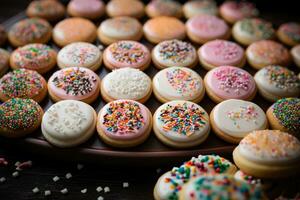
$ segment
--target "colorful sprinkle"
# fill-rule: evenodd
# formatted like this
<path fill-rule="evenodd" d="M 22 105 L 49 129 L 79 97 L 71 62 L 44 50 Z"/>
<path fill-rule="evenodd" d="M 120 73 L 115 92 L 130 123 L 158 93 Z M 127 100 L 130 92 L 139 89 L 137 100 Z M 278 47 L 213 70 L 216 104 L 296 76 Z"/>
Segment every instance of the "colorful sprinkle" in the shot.
<path fill-rule="evenodd" d="M 271 38 L 274 34 L 275 32 L 273 28 L 272 29 L 272 24 L 261 19 L 255 18 L 249 19 L 243 19 L 240 23 L 241 30 L 249 34 L 262 39 L 267 39 Z"/>
<path fill-rule="evenodd" d="M 258 112 L 256 112 L 255 107 L 253 105 L 250 105 L 246 106 L 240 106 L 236 112 L 236 110 L 227 112 L 227 117 L 229 117 L 237 127 L 238 128 L 240 128 L 237 121 L 241 119 L 248 121 L 252 120 L 255 124 L 258 116 Z"/>

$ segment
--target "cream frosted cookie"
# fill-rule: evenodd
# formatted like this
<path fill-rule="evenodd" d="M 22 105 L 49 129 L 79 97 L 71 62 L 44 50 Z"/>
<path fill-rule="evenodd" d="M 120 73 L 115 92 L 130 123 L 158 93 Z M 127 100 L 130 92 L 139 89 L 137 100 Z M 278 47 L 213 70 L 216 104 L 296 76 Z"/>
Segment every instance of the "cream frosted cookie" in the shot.
<path fill-rule="evenodd" d="M 279 99 L 281 98 L 288 97 L 298 97 L 300 94 L 300 81 L 295 73 L 284 67 L 278 66 L 272 65 L 274 66 L 268 66 L 263 68 L 256 73 L 254 77 L 259 92 L 263 97 L 269 101 L 274 102 Z"/>
<path fill-rule="evenodd" d="M 232 143 L 237 143 L 249 133 L 255 130 L 263 130 L 267 128 L 268 124 L 266 116 L 263 110 L 257 105 L 252 102 L 234 99 L 230 99 L 220 103 L 216 106 L 215 106 L 210 114 L 210 122 L 212 126 L 212 130 L 221 138 L 226 141 Z"/>
<path fill-rule="evenodd" d="M 113 101 L 119 99 L 129 99 L 137 101 L 143 103 L 147 101 L 151 95 L 152 91 L 151 79 L 143 72 L 137 69 L 131 68 L 123 68 L 114 70 L 108 74 L 102 79 L 101 86 L 101 94 L 103 99 L 108 102 Z"/>
<path fill-rule="evenodd" d="M 197 63 L 198 60 L 196 51 L 192 44 L 184 41 L 178 40 L 174 39 L 176 40 L 170 40 L 164 41 L 155 46 L 153 50 L 152 51 L 152 60 L 154 64 L 158 69 L 162 69 L 168 67 L 178 66 L 187 67 L 193 68 Z"/>
<path fill-rule="evenodd" d="M 295 137 L 287 133 L 276 130 L 262 130 L 258 131 L 255 131 L 247 135 L 238 145 L 233 152 L 233 158 L 237 166 L 244 172 L 250 175 L 260 178 L 267 178 L 274 179 L 283 178 L 295 175 L 299 173 L 300 157 L 300 141 Z"/>
<path fill-rule="evenodd" d="M 98 70 L 102 63 L 102 52 L 100 49 L 100 47 L 96 47 L 95 45 L 89 43 L 81 42 L 75 42 L 77 43 L 72 43 L 66 46 L 60 50 L 57 57 L 57 61 L 58 65 L 61 69 L 69 67 L 82 67 L 87 68 L 93 71 L 94 71 Z"/>
<path fill-rule="evenodd" d="M 288 22 L 290 23 L 285 23 L 281 25 L 280 26 L 277 31 L 277 36 L 280 41 L 285 44 L 289 46 L 294 46 L 300 43 L 300 24 L 295 22 Z"/>
<path fill-rule="evenodd" d="M 97 126 L 97 130 L 100 137 L 104 142 L 112 146 L 117 147 L 131 147 L 136 146 L 142 143 L 147 139 L 151 132 L 152 128 L 152 116 L 150 111 L 142 104 L 132 100 L 119 100 L 108 103 L 104 106 L 100 111 L 98 115 Z"/>
<path fill-rule="evenodd" d="M 158 180 L 155 186 L 154 191 L 154 200 L 161 200 L 178 199 L 178 194 L 181 190 L 183 185 L 187 183 L 191 179 L 198 176 L 202 176 L 208 174 L 232 174 L 232 175 L 236 172 L 236 168 L 234 164 L 233 164 L 228 160 L 224 158 L 217 155 L 200 155 L 197 157 L 193 157 L 188 161 L 184 162 L 181 166 L 175 167 L 171 170 L 161 176 Z"/>
<path fill-rule="evenodd" d="M 56 146 L 64 148 L 76 146 L 85 142 L 94 134 L 96 126 L 96 113 L 92 107 L 86 103 L 74 100 L 64 100 L 52 105 L 45 113 L 43 117 L 41 126 L 43 135 L 48 142 Z"/>
<path fill-rule="evenodd" d="M 205 141 L 209 134 L 210 130 L 209 116 L 204 109 L 200 106 L 196 104 L 189 101 L 181 101 L 171 101 L 164 104 L 157 109 L 153 117 L 153 129 L 156 136 L 160 141 L 169 146 L 179 148 L 185 148 L 195 146 Z"/>
<path fill-rule="evenodd" d="M 186 184 L 183 187 L 179 194 L 179 200 L 204 200 L 208 199 L 213 200 L 224 199 L 249 200 L 247 199 L 258 200 L 262 200 L 267 199 L 265 195 L 261 189 L 261 187 L 236 180 L 233 176 L 227 175 L 215 175 L 217 176 L 210 175 L 205 176 L 200 176 L 195 178 L 191 180 Z"/>
<path fill-rule="evenodd" d="M 290 50 L 291 57 L 292 55 L 293 60 L 296 65 L 296 66 L 300 68 L 300 44 L 295 46 Z"/>
<path fill-rule="evenodd" d="M 86 103 L 91 103 L 96 100 L 100 93 L 100 79 L 97 74 L 90 70 L 86 68 L 71 67 L 69 68 L 65 68 L 60 70 L 56 72 L 49 78 L 48 83 L 48 89 L 50 97 L 56 102 L 63 100 L 75 100 L 82 101 Z"/>
<path fill-rule="evenodd" d="M 10 54 L 9 52 L 5 50 L 0 48 L 0 78 L 4 75 L 9 68 L 9 62 Z"/>
<path fill-rule="evenodd" d="M 197 103 L 201 101 L 204 96 L 205 92 L 203 81 L 199 74 L 192 70 L 188 68 L 184 67 L 170 67 L 160 71 L 154 76 L 153 81 L 153 90 L 154 94 L 159 101 L 165 103 L 169 101 L 176 100 L 186 100 L 191 101 Z"/>
<path fill-rule="evenodd" d="M 106 7 L 106 11 L 109 17 L 127 16 L 132 17 L 139 18 L 143 17 L 145 12 L 144 9 L 144 4 L 139 0 L 112 0 L 110 1 L 109 1 Z"/>
<path fill-rule="evenodd" d="M 216 2 L 213 0 L 194 0 L 190 1 L 187 1 L 183 6 L 183 10 L 184 16 L 188 19 L 194 16 L 203 14 L 210 15 L 216 15 L 218 14 L 218 10 Z"/>
<path fill-rule="evenodd" d="M 180 3 L 176 1 L 172 0 L 153 0 L 149 2 L 145 9 L 146 13 L 150 19 L 151 18 L 152 18 L 160 16 L 170 16 L 178 18 L 181 18 L 182 16 L 182 8 Z"/>

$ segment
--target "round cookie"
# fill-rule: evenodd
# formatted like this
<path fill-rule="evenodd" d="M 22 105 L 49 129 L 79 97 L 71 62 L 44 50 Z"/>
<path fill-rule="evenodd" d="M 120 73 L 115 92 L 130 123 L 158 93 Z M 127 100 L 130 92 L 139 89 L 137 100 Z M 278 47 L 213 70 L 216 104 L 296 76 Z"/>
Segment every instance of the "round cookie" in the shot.
<path fill-rule="evenodd" d="M 100 27 L 98 29 L 97 34 L 98 32 L 98 37 L 103 44 L 108 45 L 121 40 L 131 40 L 138 41 L 142 38 L 143 34 L 142 27 L 141 23 L 136 19 L 131 17 L 121 16 L 122 17 L 118 17 L 107 19 L 101 23 Z"/>
<path fill-rule="evenodd" d="M 234 177 L 236 180 L 244 182 L 250 184 L 259 186 L 264 190 L 268 189 L 272 186 L 272 182 L 265 180 L 254 177 L 245 173 L 240 170 L 238 170 L 234 175 Z"/>
<path fill-rule="evenodd" d="M 13 46 L 17 47 L 32 43 L 46 43 L 51 39 L 52 29 L 51 25 L 45 20 L 40 18 L 31 18 L 27 19 L 24 19 L 15 23 L 10 29 L 8 33 L 8 37 L 9 41 Z"/>
<path fill-rule="evenodd" d="M 86 103 L 74 100 L 64 100 L 52 105 L 45 113 L 43 117 L 41 127 L 44 138 L 50 143 L 55 146 L 63 148 L 76 146 L 85 142 L 94 134 L 96 126 L 96 113 L 92 107 Z"/>
<path fill-rule="evenodd" d="M 234 161 L 239 168 L 244 172 L 258 178 L 268 178 L 273 179 L 284 178 L 295 175 L 299 173 L 300 157 L 300 141 L 295 137 L 287 133 L 276 130 L 262 130 L 258 131 L 254 131 L 246 136 L 238 145 L 233 152 L 233 157 Z"/>
<path fill-rule="evenodd" d="M 296 66 L 300 68 L 300 45 L 298 45 L 294 46 L 291 50 L 290 53 Z"/>
<path fill-rule="evenodd" d="M 197 63 L 197 54 L 195 49 L 192 44 L 189 43 L 184 41 L 173 39 L 175 40 L 170 40 L 164 41 L 155 46 L 153 50 L 152 51 L 152 60 L 155 66 L 159 69 L 163 69 L 169 67 L 177 66 L 188 67 L 193 68 Z"/>
<path fill-rule="evenodd" d="M 10 60 L 10 65 L 12 69 L 18 69 L 23 68 L 31 70 L 34 70 L 42 74 L 45 74 L 56 66 L 56 59 L 57 55 L 56 51 L 49 46 L 43 44 L 39 44 L 35 43 L 37 44 L 29 44 L 22 47 L 20 47 L 14 51 L 11 55 Z"/>
<path fill-rule="evenodd" d="M 175 167 L 170 171 L 167 172 L 160 177 L 157 182 L 154 189 L 154 200 L 161 200 L 178 199 L 178 194 L 181 190 L 183 185 L 187 183 L 191 179 L 194 177 L 203 176 L 207 174 L 234 174 L 237 170 L 234 164 L 233 164 L 228 160 L 224 158 L 217 155 L 200 155 L 197 157 L 193 157 L 189 160 L 185 162 L 179 167 Z"/>
<path fill-rule="evenodd" d="M 147 16 L 150 18 L 152 18 L 160 16 L 168 16 L 172 17 L 181 18 L 183 13 L 182 12 L 181 4 L 179 2 L 171 0 L 151 0 L 147 5 L 145 9 L 146 11 Z"/>
<path fill-rule="evenodd" d="M 245 65 L 246 61 L 246 57 L 244 51 L 244 49 L 237 44 L 233 42 L 224 40 L 214 40 L 206 43 L 199 48 L 198 53 L 200 63 L 206 70 L 210 70 L 216 67 L 221 66 L 227 65 L 239 67 L 243 67 Z"/>
<path fill-rule="evenodd" d="M 117 69 L 113 71 L 108 74 L 102 79 L 101 86 L 101 93 L 102 97 L 105 101 L 109 102 L 120 99 L 125 99 L 134 100 L 143 103 L 147 101 L 150 97 L 152 92 L 152 88 L 151 79 L 143 72 L 137 69 L 131 68 L 120 68 L 122 69 Z"/>
<path fill-rule="evenodd" d="M 102 63 L 102 56 L 101 46 L 97 47 L 94 45 L 89 43 L 81 42 L 76 42 L 68 45 L 61 49 L 58 54 L 57 59 L 57 63 L 58 65 L 61 69 L 69 67 L 82 67 L 87 68 L 93 71 L 97 71 L 100 67 Z"/>
<path fill-rule="evenodd" d="M 258 16 L 259 12 L 256 8 L 254 4 L 250 2 L 244 1 L 225 1 L 220 7 L 219 12 L 222 18 L 227 22 L 231 24 L 233 24 L 236 22 L 245 18 L 249 18 Z"/>
<path fill-rule="evenodd" d="M 205 141 L 209 134 L 210 130 L 209 117 L 205 110 L 200 106 L 192 102 L 188 101 L 177 100 L 168 102 L 162 105 L 158 108 L 153 116 L 153 129 L 156 136 L 161 142 L 169 146 L 179 148 L 184 148 L 196 146 L 200 144 Z"/>
<path fill-rule="evenodd" d="M 56 25 L 53 30 L 53 36 L 52 36 L 54 41 L 57 45 L 62 47 L 74 42 L 87 42 L 91 43 L 95 41 L 97 36 L 96 31 L 96 26 L 90 21 L 86 19 L 77 17 L 72 17 L 74 18 L 68 18 L 61 21 L 57 24 Z"/>
<path fill-rule="evenodd" d="M 3 103 L 4 102 L 12 98 L 27 98 L 32 99 L 37 102 L 39 103 L 40 102 L 46 97 L 47 93 L 47 83 L 46 81 L 38 72 L 30 70 L 24 69 L 17 69 L 4 75 L 0 80 L 0 99 Z"/>
<path fill-rule="evenodd" d="M 112 146 L 122 148 L 127 147 L 131 147 L 136 146 L 144 142 L 148 137 L 152 129 L 152 116 L 148 108 L 141 104 L 135 101 L 131 100 L 118 100 L 109 103 L 103 107 L 100 111 L 98 115 L 97 126 L 97 130 L 100 137 L 104 142 Z"/>
<path fill-rule="evenodd" d="M 156 44 L 166 40 L 176 39 L 181 40 L 185 38 L 186 34 L 185 27 L 183 23 L 180 20 L 173 17 L 163 16 L 159 16 L 161 17 L 156 17 L 149 20 L 144 24 L 143 29 L 145 38 L 150 42 Z"/>
<path fill-rule="evenodd" d="M 48 89 L 50 97 L 56 102 L 63 100 L 75 100 L 82 101 L 89 104 L 96 100 L 100 93 L 100 79 L 97 74 L 90 70 L 86 68 L 78 67 L 71 67 L 65 68 L 60 70 L 56 72 L 49 78 L 48 83 Z"/>
<path fill-rule="evenodd" d="M 4 45 L 6 41 L 7 37 L 7 34 L 4 27 L 1 25 L 0 26 L 0 46 Z"/>
<path fill-rule="evenodd" d="M 280 26 L 277 31 L 277 36 L 280 41 L 285 44 L 289 46 L 294 46 L 300 43 L 300 24 L 295 22 L 290 22 L 280 25 Z"/>
<path fill-rule="evenodd" d="M 146 46 L 138 42 L 133 41 L 129 41 L 123 40 L 125 41 L 119 41 L 112 44 L 105 49 L 103 57 L 103 60 L 106 67 L 111 70 L 121 68 L 129 67 L 139 69 L 143 71 L 149 67 L 151 60 L 151 56 L 149 51 Z"/>
<path fill-rule="evenodd" d="M 237 144 L 249 133 L 255 130 L 263 130 L 268 128 L 268 122 L 264 111 L 257 105 L 251 102 L 235 99 L 230 99 L 222 102 L 215 106 L 210 114 L 210 121 L 213 132 L 222 139 L 228 142 Z"/>
<path fill-rule="evenodd" d="M 300 131 L 300 99 L 298 98 L 283 98 L 274 103 L 267 111 L 267 115 L 271 128 L 276 130 L 280 130 L 291 134 L 300 139 L 300 134 L 299 129 Z"/>
<path fill-rule="evenodd" d="M 9 60 L 10 56 L 9 52 L 5 50 L 0 48 L 0 78 L 4 75 L 9 68 Z"/>
<path fill-rule="evenodd" d="M 154 76 L 153 81 L 153 91 L 155 96 L 160 102 L 165 103 L 169 101 L 176 100 L 182 100 L 191 101 L 197 103 L 201 101 L 204 96 L 205 92 L 203 81 L 199 74 L 191 69 L 184 67 L 170 67 L 160 71 Z"/>
<path fill-rule="evenodd" d="M 238 21 L 235 23 L 232 29 L 232 35 L 235 40 L 239 43 L 243 45 L 247 46 L 253 43 L 254 42 L 261 40 L 265 40 L 274 38 L 275 32 L 273 28 L 271 23 L 259 18 L 247 18 Z"/>
<path fill-rule="evenodd" d="M 183 11 L 185 18 L 187 18 L 188 19 L 197 15 L 205 14 L 206 15 L 217 15 L 218 13 L 218 8 L 216 2 L 213 0 L 190 0 L 192 1 L 187 1 L 183 6 Z"/>
<path fill-rule="evenodd" d="M 279 99 L 286 97 L 298 97 L 300 94 L 300 81 L 295 73 L 286 68 L 279 66 L 268 66 L 263 68 L 256 73 L 254 77 L 259 93 L 266 99 L 269 101 L 274 102 Z"/>
<path fill-rule="evenodd" d="M 61 19 L 65 16 L 65 6 L 58 1 L 54 0 L 33 0 L 29 5 L 26 10 L 26 13 L 28 17 L 35 17 L 42 18 L 46 20 L 51 22 L 55 22 Z"/>
<path fill-rule="evenodd" d="M 127 16 L 136 18 L 140 18 L 144 16 L 144 5 L 141 1 L 137 0 L 112 0 L 107 4 L 106 11 L 109 17 Z"/>
<path fill-rule="evenodd" d="M 242 69 L 236 67 L 230 66 L 220 66 L 209 71 L 206 75 L 204 79 L 205 88 L 208 95 L 214 102 L 219 103 L 224 100 L 231 99 L 251 100 L 255 97 L 257 90 L 253 77 L 246 71 Z"/>
<path fill-rule="evenodd" d="M 105 13 L 105 4 L 100 0 L 71 0 L 68 5 L 67 10 L 69 15 L 73 17 L 79 17 L 86 18 L 92 20 L 98 19 L 98 18 L 102 17 Z"/>
<path fill-rule="evenodd" d="M 267 199 L 265 195 L 259 186 L 253 185 L 240 181 L 236 180 L 233 176 L 225 175 L 219 175 L 215 176 L 211 175 L 201 176 L 195 178 L 191 180 L 186 184 L 183 187 L 179 194 L 179 200 L 192 200 L 215 199 L 233 199 L 246 200 L 250 199 L 261 200 Z"/>
<path fill-rule="evenodd" d="M 34 100 L 28 99 L 13 98 L 0 105 L 0 135 L 11 138 L 16 138 L 24 136 L 33 132 L 38 129 L 41 123 L 43 114 L 43 109 Z"/>
<path fill-rule="evenodd" d="M 271 40 L 261 40 L 253 43 L 247 48 L 246 53 L 247 60 L 251 67 L 258 70 L 266 66 L 271 65 L 279 65 L 288 66 L 291 62 L 291 57 L 288 50 L 281 44 Z"/>
<path fill-rule="evenodd" d="M 225 21 L 215 16 L 211 15 L 198 15 L 191 18 L 186 22 L 186 26 L 187 34 L 190 40 L 198 44 L 203 44 L 211 40 L 218 39 L 229 39 L 231 33 L 229 28 Z"/>

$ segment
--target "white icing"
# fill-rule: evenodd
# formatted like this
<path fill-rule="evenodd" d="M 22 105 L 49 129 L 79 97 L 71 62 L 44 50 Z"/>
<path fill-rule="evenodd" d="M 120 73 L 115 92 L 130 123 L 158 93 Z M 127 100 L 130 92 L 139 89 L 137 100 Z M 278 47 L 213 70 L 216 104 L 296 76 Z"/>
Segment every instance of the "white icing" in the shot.
<path fill-rule="evenodd" d="M 115 99 L 126 99 L 137 100 L 141 99 L 146 96 L 150 92 L 151 88 L 151 79 L 143 72 L 137 69 L 129 68 L 122 68 L 113 71 L 105 76 L 102 82 L 103 86 L 103 88 L 109 96 Z"/>
<path fill-rule="evenodd" d="M 227 134 L 233 137 L 243 138 L 245 136 L 250 132 L 257 130 L 266 129 L 266 116 L 264 112 L 260 107 L 255 104 L 251 102 L 240 100 L 235 99 L 231 99 L 222 102 L 217 105 L 214 109 L 213 113 L 214 117 L 213 119 L 218 129 Z"/>
<path fill-rule="evenodd" d="M 202 78 L 194 71 L 188 68 L 182 67 L 171 67 L 162 70 L 157 73 L 153 79 L 153 85 L 158 93 L 163 97 L 170 100 L 193 100 L 196 98 L 203 92 L 204 88 Z M 167 77 L 167 73 L 175 70 L 179 69 L 184 71 L 190 74 L 192 80 L 193 79 L 194 79 L 195 85 L 195 87 L 189 87 L 189 85 L 185 91 L 183 91 L 179 90 L 173 87 L 169 81 Z"/>

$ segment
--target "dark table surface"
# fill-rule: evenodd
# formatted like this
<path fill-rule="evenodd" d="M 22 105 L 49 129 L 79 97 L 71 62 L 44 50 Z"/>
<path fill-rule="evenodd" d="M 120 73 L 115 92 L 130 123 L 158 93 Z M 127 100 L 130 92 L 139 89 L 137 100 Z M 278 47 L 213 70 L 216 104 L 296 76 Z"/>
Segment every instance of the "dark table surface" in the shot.
<path fill-rule="evenodd" d="M 170 169 L 174 164 L 164 166 L 148 167 L 141 167 L 137 165 L 129 167 L 121 166 L 108 166 L 109 160 L 105 163 L 81 163 L 85 166 L 80 170 L 77 169 L 77 161 L 69 162 L 56 159 L 52 157 L 41 156 L 37 153 L 30 153 L 18 148 L 16 145 L 9 148 L 0 146 L 0 158 L 4 157 L 8 162 L 8 166 L 0 166 L 0 178 L 5 177 L 6 181 L 0 184 L 0 200 L 27 199 L 97 199 L 100 195 L 106 199 L 138 199 L 142 200 L 153 199 L 152 193 L 155 182 L 162 173 Z M 291 20 L 296 21 L 300 21 L 300 16 L 293 5 L 293 1 L 286 0 L 284 7 L 281 8 L 279 4 L 272 1 L 257 1 L 265 10 L 265 18 L 271 20 L 277 24 Z M 2 0 L 0 4 L 0 23 L 15 15 L 26 8 L 29 0 L 19 1 L 21 0 Z M 21 171 L 19 176 L 15 178 L 11 174 L 16 171 L 14 164 L 18 161 L 27 161 L 30 160 L 34 163 L 31 168 Z M 99 186 L 104 187 L 108 186 L 111 189 L 109 193 L 102 192 L 98 193 L 95 189 Z M 41 192 L 34 194 L 31 190 L 37 186 Z M 45 197 L 44 190 L 51 190 L 51 196 Z M 61 194 L 60 190 L 67 188 L 69 192 L 65 195 Z M 68 172 L 72 174 L 72 179 L 66 179 L 65 176 Z M 129 188 L 123 188 L 123 182 L 129 182 Z M 59 176 L 60 180 L 55 182 L 51 179 L 55 176 Z M 289 188 L 285 188 L 284 194 L 289 195 Z M 86 188 L 88 190 L 84 195 L 81 190 Z"/>

